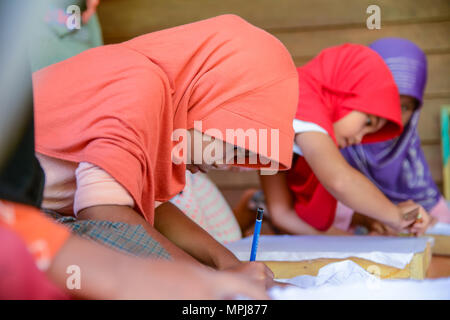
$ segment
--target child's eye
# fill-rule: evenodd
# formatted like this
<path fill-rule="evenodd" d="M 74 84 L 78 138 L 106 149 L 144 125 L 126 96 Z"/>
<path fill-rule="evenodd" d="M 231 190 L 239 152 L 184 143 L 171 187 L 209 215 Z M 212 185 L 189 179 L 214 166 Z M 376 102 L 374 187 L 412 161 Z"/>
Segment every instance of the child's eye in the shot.
<path fill-rule="evenodd" d="M 373 123 L 371 118 L 369 117 L 367 117 L 366 124 L 366 126 L 371 126 Z"/>
<path fill-rule="evenodd" d="M 401 106 L 401 110 L 404 112 L 409 111 L 414 111 L 415 107 L 409 104 L 402 104 Z"/>

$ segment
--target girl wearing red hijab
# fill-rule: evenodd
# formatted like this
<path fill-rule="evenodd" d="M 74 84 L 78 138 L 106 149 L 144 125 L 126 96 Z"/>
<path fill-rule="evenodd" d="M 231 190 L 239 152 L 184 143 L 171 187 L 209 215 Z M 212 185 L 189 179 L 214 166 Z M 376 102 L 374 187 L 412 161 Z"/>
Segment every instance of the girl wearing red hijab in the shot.
<path fill-rule="evenodd" d="M 406 229 L 411 232 L 420 234 L 424 232 L 429 222 L 429 216 L 422 207 L 410 202 L 396 205 L 390 201 L 364 176 L 350 166 L 342 156 L 338 149 L 355 144 L 381 141 L 393 138 L 402 132 L 401 110 L 398 91 L 390 71 L 379 55 L 372 50 L 362 45 L 346 44 L 324 50 L 316 57 L 304 66 L 297 69 L 299 76 L 299 104 L 294 122 L 295 140 L 294 152 L 297 153 L 292 169 L 287 173 L 261 177 L 269 213 L 274 226 L 284 232 L 296 234 L 317 234 L 326 231 L 333 234 L 335 230 L 329 229 L 333 222 L 337 203 L 336 199 L 357 211 L 381 222 L 398 232 Z M 402 215 L 417 207 L 419 207 L 421 220 L 405 220 Z"/>
<path fill-rule="evenodd" d="M 36 150 L 47 177 L 42 207 L 83 219 L 117 221 L 141 225 L 174 256 L 192 260 L 192 256 L 207 265 L 221 269 L 237 266 L 245 269 L 232 254 L 212 238 L 168 201 L 183 189 L 185 182 L 185 170 L 205 171 L 224 162 L 224 158 L 215 154 L 211 162 L 195 161 L 197 153 L 205 151 L 211 144 L 236 150 L 260 156 L 255 168 L 274 165 L 287 170 L 291 165 L 293 136 L 292 123 L 298 100 L 298 85 L 297 74 L 291 56 L 281 42 L 264 31 L 233 15 L 227 15 L 144 35 L 120 44 L 98 47 L 34 73 Z M 195 159 L 186 163 L 177 161 L 176 147 L 180 144 L 173 134 L 186 131 L 200 137 L 200 150 L 184 150 L 179 156 Z M 265 137 L 258 135 L 258 145 L 227 133 L 231 130 L 266 132 Z M 279 135 L 270 135 L 275 130 Z M 191 254 L 186 255 L 179 248 Z"/>

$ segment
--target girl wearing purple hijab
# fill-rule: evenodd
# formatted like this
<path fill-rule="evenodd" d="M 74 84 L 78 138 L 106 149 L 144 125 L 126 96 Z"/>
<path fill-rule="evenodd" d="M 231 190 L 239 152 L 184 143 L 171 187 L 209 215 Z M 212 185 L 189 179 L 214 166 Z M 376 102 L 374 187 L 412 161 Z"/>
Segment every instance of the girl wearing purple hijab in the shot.
<path fill-rule="evenodd" d="M 369 47 L 378 53 L 385 61 L 392 73 L 399 90 L 401 100 L 404 129 L 403 133 L 397 138 L 383 142 L 370 144 L 361 144 L 342 149 L 342 153 L 349 163 L 369 178 L 391 201 L 398 203 L 411 200 L 423 207 L 440 222 L 450 223 L 450 210 L 433 180 L 421 146 L 417 128 L 427 76 L 427 62 L 426 57 L 422 50 L 409 40 L 398 38 L 383 38 L 372 43 Z M 335 222 L 335 226 L 342 229 L 348 229 L 353 211 L 339 203 Z M 377 232 L 382 232 L 379 225 Z M 358 218 L 355 214 L 354 221 Z"/>

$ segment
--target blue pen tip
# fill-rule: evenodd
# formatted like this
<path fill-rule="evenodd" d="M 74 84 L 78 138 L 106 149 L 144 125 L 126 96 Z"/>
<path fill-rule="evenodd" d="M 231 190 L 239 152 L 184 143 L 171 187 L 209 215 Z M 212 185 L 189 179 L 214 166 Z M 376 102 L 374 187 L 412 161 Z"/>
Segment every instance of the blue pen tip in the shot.
<path fill-rule="evenodd" d="M 257 211 L 257 220 L 262 220 L 263 218 L 264 209 L 262 208 L 258 208 Z"/>

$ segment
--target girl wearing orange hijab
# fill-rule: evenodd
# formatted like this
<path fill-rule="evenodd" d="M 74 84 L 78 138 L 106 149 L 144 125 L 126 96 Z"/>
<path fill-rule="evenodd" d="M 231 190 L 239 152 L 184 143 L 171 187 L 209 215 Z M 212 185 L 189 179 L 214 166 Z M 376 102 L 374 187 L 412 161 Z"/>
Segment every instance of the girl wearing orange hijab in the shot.
<path fill-rule="evenodd" d="M 295 67 L 287 50 L 276 38 L 233 15 L 226 15 L 145 35 L 120 44 L 104 46 L 86 51 L 65 61 L 48 67 L 34 74 L 34 92 L 36 116 L 36 150 L 47 177 L 43 206 L 67 215 L 74 215 L 81 219 L 119 221 L 142 225 L 173 254 L 193 260 L 175 248 L 174 243 L 205 264 L 221 269 L 241 265 L 232 254 L 214 240 L 168 201 L 184 188 L 186 167 L 193 172 L 220 165 L 225 159 L 217 154 L 209 163 L 197 162 L 179 163 L 175 150 L 180 142 L 173 134 L 185 130 L 204 140 L 200 150 L 183 150 L 179 156 L 189 159 L 208 148 L 208 139 L 220 147 L 232 147 L 239 151 L 246 150 L 247 155 L 259 155 L 259 160 L 253 167 L 273 166 L 288 170 L 291 163 L 293 134 L 292 123 L 298 100 L 298 82 Z M 258 144 L 227 134 L 229 130 L 267 131 L 265 142 L 258 134 Z M 173 242 L 165 240 L 152 226 Z M 271 135 L 271 131 L 276 131 L 279 136 Z M 251 165 L 248 158 L 245 165 Z"/>
<path fill-rule="evenodd" d="M 402 130 L 401 111 L 398 91 L 393 78 L 387 66 L 379 55 L 372 50 L 362 45 L 346 44 L 324 50 L 305 66 L 298 68 L 299 80 L 299 102 L 296 116 L 294 120 L 295 141 L 294 150 L 297 154 L 291 170 L 287 173 L 261 177 L 268 210 L 274 226 L 284 232 L 296 234 L 316 234 L 324 232 L 335 233 L 330 227 L 333 223 L 337 199 L 356 211 L 378 220 L 397 232 L 405 230 L 420 234 L 426 230 L 430 219 L 424 208 L 410 202 L 396 205 L 390 201 L 364 176 L 349 165 L 338 150 L 352 144 L 376 142 L 390 139 L 400 134 Z M 402 215 L 419 206 L 421 220 L 404 219 Z"/>

